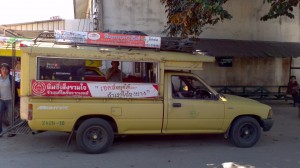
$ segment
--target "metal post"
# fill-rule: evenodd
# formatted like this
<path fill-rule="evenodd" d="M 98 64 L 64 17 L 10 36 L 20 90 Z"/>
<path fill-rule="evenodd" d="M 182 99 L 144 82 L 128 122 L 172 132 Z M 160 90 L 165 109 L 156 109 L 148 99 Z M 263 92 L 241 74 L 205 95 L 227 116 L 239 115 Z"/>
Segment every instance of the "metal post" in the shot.
<path fill-rule="evenodd" d="M 11 86 L 12 92 L 12 111 L 10 115 L 10 125 L 12 128 L 15 124 L 15 67 L 16 51 L 16 41 L 12 43 L 12 63 L 11 67 L 12 71 L 12 82 Z"/>
<path fill-rule="evenodd" d="M 298 118 L 300 118 L 300 106 L 298 104 Z"/>

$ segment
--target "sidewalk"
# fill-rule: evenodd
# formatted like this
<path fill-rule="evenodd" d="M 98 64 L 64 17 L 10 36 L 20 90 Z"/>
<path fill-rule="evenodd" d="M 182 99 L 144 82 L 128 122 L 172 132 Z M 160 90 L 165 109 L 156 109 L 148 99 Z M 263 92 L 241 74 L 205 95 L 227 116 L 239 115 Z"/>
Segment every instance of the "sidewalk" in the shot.
<path fill-rule="evenodd" d="M 274 100 L 272 101 L 259 101 L 266 104 L 267 104 L 271 106 L 273 110 L 274 117 L 273 117 L 275 121 L 272 129 L 271 130 L 272 140 L 277 143 L 283 143 L 281 142 L 288 143 L 299 143 L 300 139 L 300 122 L 299 113 L 300 107 L 294 107 L 291 103 L 283 101 Z"/>

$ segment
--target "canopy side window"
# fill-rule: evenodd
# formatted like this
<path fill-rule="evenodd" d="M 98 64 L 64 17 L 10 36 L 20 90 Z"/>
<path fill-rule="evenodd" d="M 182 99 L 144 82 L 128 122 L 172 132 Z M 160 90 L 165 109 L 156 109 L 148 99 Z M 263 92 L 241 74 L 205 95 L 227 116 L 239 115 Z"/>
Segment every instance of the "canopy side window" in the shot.
<path fill-rule="evenodd" d="M 38 57 L 37 60 L 37 80 L 43 80 L 66 81 L 83 81 L 106 82 L 115 82 L 138 83 L 157 83 L 158 73 L 158 63 L 150 62 L 134 62 L 124 61 L 102 60 L 92 60 L 76 59 L 72 59 L 49 57 Z M 114 81 L 106 78 L 111 78 L 107 73 L 114 71 L 110 68 L 112 68 L 113 62 L 117 62 L 118 77 L 114 77 Z"/>
<path fill-rule="evenodd" d="M 122 72 L 124 73 L 123 78 L 122 77 L 123 82 L 127 82 L 144 83 L 157 83 L 158 79 L 157 81 L 158 74 L 157 76 L 158 70 L 158 63 L 148 62 L 122 62 Z"/>
<path fill-rule="evenodd" d="M 84 80 L 84 76 L 85 68 L 84 70 L 85 65 L 85 61 L 80 59 L 72 59 L 54 58 L 38 57 L 37 60 L 37 64 L 38 68 L 37 77 L 38 80 L 53 80 L 74 81 L 80 81 Z"/>

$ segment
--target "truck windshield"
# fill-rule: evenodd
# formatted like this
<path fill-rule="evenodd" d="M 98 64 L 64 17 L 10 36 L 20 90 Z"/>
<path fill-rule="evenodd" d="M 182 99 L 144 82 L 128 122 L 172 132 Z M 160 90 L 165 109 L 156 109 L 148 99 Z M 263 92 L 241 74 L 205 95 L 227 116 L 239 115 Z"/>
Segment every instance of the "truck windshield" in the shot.
<path fill-rule="evenodd" d="M 203 99 L 214 99 L 215 95 L 214 91 L 212 90 L 205 84 L 201 81 L 200 81 L 196 78 L 192 76 L 178 76 L 174 75 L 173 77 L 172 75 L 172 89 L 173 97 L 176 98 L 184 98 Z"/>

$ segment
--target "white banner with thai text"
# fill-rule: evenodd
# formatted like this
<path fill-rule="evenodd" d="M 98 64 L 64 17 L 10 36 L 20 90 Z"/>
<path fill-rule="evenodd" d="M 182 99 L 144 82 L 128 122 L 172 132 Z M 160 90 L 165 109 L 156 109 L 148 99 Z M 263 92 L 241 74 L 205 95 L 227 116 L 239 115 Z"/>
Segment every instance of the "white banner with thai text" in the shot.
<path fill-rule="evenodd" d="M 111 98 L 150 98 L 158 96 L 158 84 L 138 83 L 121 83 L 99 82 L 95 82 L 63 81 L 54 81 L 32 80 L 31 86 L 32 90 L 32 96 L 59 97 L 88 97 Z"/>

